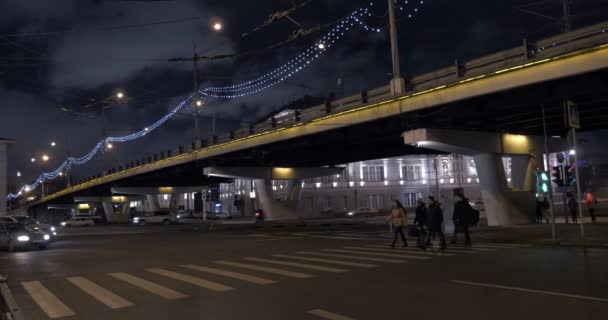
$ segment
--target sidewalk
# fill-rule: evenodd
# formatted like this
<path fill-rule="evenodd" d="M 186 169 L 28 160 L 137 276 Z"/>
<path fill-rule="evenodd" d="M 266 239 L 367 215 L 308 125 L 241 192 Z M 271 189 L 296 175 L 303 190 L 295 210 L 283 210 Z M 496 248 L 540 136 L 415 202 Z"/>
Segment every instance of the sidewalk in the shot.
<path fill-rule="evenodd" d="M 584 223 L 585 240 L 580 240 L 580 224 L 556 224 L 556 241 L 551 238 L 551 224 L 539 224 L 509 227 L 485 227 L 475 228 L 471 230 L 474 243 L 475 242 L 525 243 L 529 244 L 542 245 L 576 246 L 579 247 L 585 246 L 592 247 L 608 247 L 608 223 L 599 222 L 594 224 L 588 223 Z"/>

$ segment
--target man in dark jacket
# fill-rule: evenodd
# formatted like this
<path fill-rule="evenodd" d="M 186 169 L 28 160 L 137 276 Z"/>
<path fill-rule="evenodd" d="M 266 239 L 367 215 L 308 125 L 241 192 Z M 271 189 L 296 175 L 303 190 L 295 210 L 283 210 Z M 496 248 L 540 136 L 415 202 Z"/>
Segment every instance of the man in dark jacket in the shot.
<path fill-rule="evenodd" d="M 428 231 L 425 243 L 421 247 L 424 251 L 431 244 L 431 240 L 437 235 L 440 239 L 440 246 L 442 251 L 446 248 L 446 244 L 445 237 L 443 231 L 443 212 L 441 208 L 440 203 L 435 200 L 433 196 L 428 196 L 429 202 L 426 214 L 427 214 L 426 225 L 427 225 Z"/>
<path fill-rule="evenodd" d="M 465 245 L 469 246 L 472 244 L 469 231 L 469 227 L 471 223 L 473 209 L 470 204 L 468 199 L 462 195 L 455 195 L 456 201 L 454 205 L 454 209 L 452 219 L 455 227 L 454 231 L 453 240 L 450 242 L 453 244 L 457 243 L 457 234 L 462 231 L 465 235 Z"/>
<path fill-rule="evenodd" d="M 568 201 L 567 200 L 567 205 L 571 215 L 573 222 L 576 223 L 578 222 L 578 202 L 575 197 L 572 193 L 567 193 Z"/>
<path fill-rule="evenodd" d="M 426 224 L 427 214 L 427 210 L 426 205 L 422 199 L 418 199 L 418 204 L 415 211 L 415 216 L 414 223 L 421 231 L 424 230 L 425 222 Z"/>

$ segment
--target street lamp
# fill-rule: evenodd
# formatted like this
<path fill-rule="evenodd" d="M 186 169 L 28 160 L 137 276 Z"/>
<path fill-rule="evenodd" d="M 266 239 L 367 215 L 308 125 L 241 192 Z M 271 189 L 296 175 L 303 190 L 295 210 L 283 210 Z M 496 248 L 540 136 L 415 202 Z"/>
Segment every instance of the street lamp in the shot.
<path fill-rule="evenodd" d="M 124 93 L 122 91 L 118 91 L 116 94 L 116 98 L 119 99 L 123 99 L 124 97 Z"/>
<path fill-rule="evenodd" d="M 112 149 L 113 148 L 113 144 L 109 143 L 107 143 L 106 146 L 107 149 Z"/>
<path fill-rule="evenodd" d="M 17 177 L 21 177 L 22 175 L 20 171 L 17 171 Z"/>
<path fill-rule="evenodd" d="M 30 160 L 32 163 L 35 162 L 36 162 L 36 158 L 32 157 Z"/>
<path fill-rule="evenodd" d="M 53 141 L 50 143 L 52 147 L 56 147 L 56 142 Z"/>
<path fill-rule="evenodd" d="M 45 162 L 49 161 L 50 157 L 48 155 L 44 154 L 43 156 L 42 154 L 42 160 Z"/>
<path fill-rule="evenodd" d="M 221 23 L 219 22 L 215 22 L 213 25 L 213 29 L 216 31 L 221 31 L 223 27 Z"/>

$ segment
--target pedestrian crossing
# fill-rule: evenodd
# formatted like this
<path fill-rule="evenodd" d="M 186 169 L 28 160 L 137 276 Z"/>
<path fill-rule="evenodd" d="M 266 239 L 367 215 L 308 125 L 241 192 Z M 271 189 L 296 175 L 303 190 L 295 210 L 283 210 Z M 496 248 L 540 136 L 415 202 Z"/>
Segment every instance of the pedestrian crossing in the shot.
<path fill-rule="evenodd" d="M 239 290 L 242 286 L 249 285 L 265 287 L 284 281 L 306 281 L 306 279 L 406 263 L 421 263 L 434 259 L 450 259 L 451 257 L 522 248 L 527 245 L 483 243 L 470 247 L 462 245 L 450 245 L 448 249 L 441 252 L 425 251 L 416 248 L 406 247 L 391 248 L 388 244 L 369 243 L 357 246 L 345 245 L 312 250 L 271 254 L 266 256 L 244 256 L 237 259 L 212 261 L 178 265 L 146 268 L 129 272 L 119 271 L 88 277 L 80 275 L 62 278 L 20 282 L 20 286 L 25 292 L 18 297 L 27 300 L 28 305 L 37 306 L 37 312 L 45 315 L 47 319 L 74 318 L 82 318 L 79 307 L 82 303 L 81 299 L 86 299 L 88 304 L 111 310 L 131 309 L 144 305 L 138 295 L 131 295 L 133 290 L 153 300 L 157 299 L 169 301 L 193 298 L 197 293 L 216 294 Z M 302 312 L 321 319 L 353 319 L 322 309 L 315 309 Z M 63 291 L 76 291 L 68 295 Z M 187 288 L 198 289 L 194 293 Z"/>

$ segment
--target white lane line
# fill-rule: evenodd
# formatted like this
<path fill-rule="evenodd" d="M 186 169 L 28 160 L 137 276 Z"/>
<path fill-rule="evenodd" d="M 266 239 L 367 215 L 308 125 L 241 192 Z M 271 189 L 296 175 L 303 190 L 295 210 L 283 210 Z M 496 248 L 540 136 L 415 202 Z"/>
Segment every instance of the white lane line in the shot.
<path fill-rule="evenodd" d="M 531 293 L 548 295 L 565 297 L 577 299 L 582 300 L 587 300 L 601 302 L 608 302 L 608 298 L 602 298 L 572 294 L 540 290 L 529 289 L 516 287 L 497 285 L 482 283 L 473 282 L 457 280 L 450 280 L 449 282 L 460 284 L 482 287 L 500 289 L 516 291 Z"/>
<path fill-rule="evenodd" d="M 83 277 L 68 277 L 67 280 L 94 298 L 108 307 L 112 309 L 117 309 L 121 308 L 130 307 L 134 305 L 133 303 L 115 294 L 91 281 Z"/>
<path fill-rule="evenodd" d="M 501 246 L 506 247 L 521 248 L 530 247 L 533 245 L 527 244 L 517 244 L 499 243 L 477 243 L 477 242 L 475 244 L 484 245 Z"/>
<path fill-rule="evenodd" d="M 449 250 L 454 250 L 467 252 L 476 251 L 496 251 L 496 249 L 485 248 L 475 247 L 469 247 L 457 245 L 450 244 L 448 247 Z"/>
<path fill-rule="evenodd" d="M 166 287 L 162 286 L 150 281 L 125 273 L 121 272 L 108 274 L 113 277 L 128 283 L 134 286 L 169 300 L 174 300 L 184 298 L 188 296 L 186 295 Z"/>
<path fill-rule="evenodd" d="M 403 252 L 403 253 L 423 255 L 444 256 L 454 256 L 454 254 L 450 253 L 424 251 L 420 249 L 408 248 L 387 248 L 386 246 L 370 247 L 367 246 L 363 247 L 346 246 L 342 248 L 348 249 L 365 251 L 386 252 L 399 253 Z"/>
<path fill-rule="evenodd" d="M 22 282 L 21 284 L 28 293 L 49 318 L 55 319 L 56 318 L 66 317 L 75 315 L 75 313 L 52 293 L 39 281 L 33 281 L 29 282 Z"/>
<path fill-rule="evenodd" d="M 352 318 L 334 313 L 321 309 L 316 309 L 312 310 L 309 310 L 308 313 L 317 317 L 329 320 L 354 320 L 356 319 Z"/>
<path fill-rule="evenodd" d="M 263 272 L 281 275 L 284 276 L 303 279 L 304 278 L 309 278 L 313 277 L 312 275 L 280 269 L 249 264 L 226 261 L 221 260 L 219 261 L 215 261 L 215 263 L 230 266 L 236 267 L 253 270 Z"/>
<path fill-rule="evenodd" d="M 275 281 L 263 278 L 241 273 L 233 272 L 221 269 L 207 267 L 189 264 L 187 265 L 182 265 L 182 267 L 187 268 L 198 271 L 223 276 L 240 280 L 260 285 L 266 285 L 275 283 Z"/>
<path fill-rule="evenodd" d="M 485 245 L 474 243 L 471 247 L 479 249 L 479 248 L 486 249 L 501 249 L 499 250 L 508 249 L 516 249 L 516 247 L 508 247 L 492 245 Z M 451 246 L 460 247 L 468 247 L 468 246 L 461 244 L 451 244 Z"/>
<path fill-rule="evenodd" d="M 339 254 L 323 253 L 303 251 L 302 252 L 298 252 L 298 254 L 311 255 L 319 256 L 323 257 L 340 258 L 355 260 L 367 261 L 378 262 L 398 264 L 408 262 L 404 260 L 394 259 L 389 259 L 379 258 L 348 255 Z"/>
<path fill-rule="evenodd" d="M 409 247 L 398 247 L 393 250 L 396 251 L 405 251 L 415 253 L 424 253 L 429 255 L 444 256 L 453 256 L 459 254 L 474 254 L 478 252 L 472 251 L 460 251 L 440 250 L 439 252 L 428 249 L 429 250 L 423 251 L 419 248 Z M 382 248 L 386 249 L 389 247 L 386 245 L 364 245 L 364 247 L 377 248 Z"/>
<path fill-rule="evenodd" d="M 376 256 L 382 257 L 401 258 L 407 259 L 426 260 L 432 259 L 431 257 L 421 256 L 412 255 L 395 253 L 391 254 L 387 253 L 377 253 L 362 251 L 353 250 L 331 249 L 323 249 L 323 251 L 341 253 L 352 254 L 356 254 Z"/>
<path fill-rule="evenodd" d="M 274 257 L 284 258 L 304 261 L 317 262 L 347 266 L 356 267 L 366 268 L 370 268 L 377 267 L 377 265 L 371 264 L 353 262 L 337 260 L 319 258 L 303 257 L 291 255 L 275 254 Z"/>
<path fill-rule="evenodd" d="M 349 270 L 336 268 L 322 266 L 303 263 L 291 262 L 277 260 L 257 258 L 251 257 L 247 257 L 243 259 L 245 260 L 273 264 L 288 266 L 299 268 L 321 271 L 337 273 L 347 272 Z"/>
<path fill-rule="evenodd" d="M 207 289 L 214 291 L 223 292 L 233 290 L 233 288 L 225 285 L 207 280 L 201 278 L 188 275 L 167 270 L 158 268 L 152 268 L 150 269 L 146 269 L 146 271 L 160 275 L 177 280 L 188 283 Z"/>
<path fill-rule="evenodd" d="M 273 238 L 268 238 L 252 240 L 255 241 L 271 241 L 284 240 L 301 239 L 308 238 L 306 237 L 277 237 Z"/>

